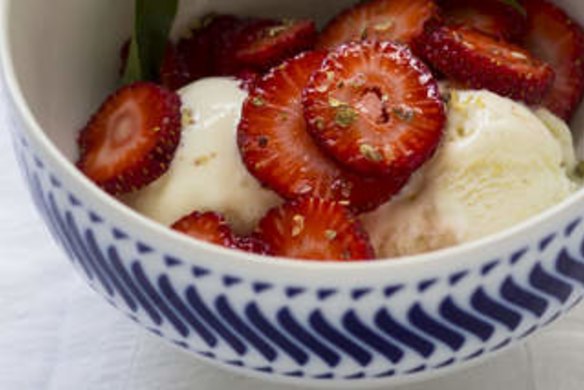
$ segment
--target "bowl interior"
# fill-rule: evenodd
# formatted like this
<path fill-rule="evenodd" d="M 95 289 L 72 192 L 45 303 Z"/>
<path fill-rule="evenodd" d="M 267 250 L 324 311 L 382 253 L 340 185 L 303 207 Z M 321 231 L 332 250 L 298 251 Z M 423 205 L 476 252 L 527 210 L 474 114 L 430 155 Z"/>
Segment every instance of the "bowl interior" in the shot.
<path fill-rule="evenodd" d="M 119 65 L 119 48 L 130 33 L 134 0 L 55 0 L 51 1 L 35 0 L 10 1 L 9 30 L 10 49 L 19 84 L 34 116 L 45 133 L 69 161 L 75 161 L 77 154 L 75 142 L 78 131 L 103 100 L 116 87 Z M 253 15 L 287 17 L 306 17 L 315 18 L 322 24 L 343 8 L 356 0 L 333 0 L 329 1 L 297 0 L 181 0 L 180 16 L 175 27 L 175 35 L 185 30 L 194 17 L 211 11 Z M 580 110 L 572 125 L 579 147 L 579 155 L 584 157 L 584 108 Z M 583 24 L 584 20 L 584 3 L 580 0 L 555 0 Z"/>

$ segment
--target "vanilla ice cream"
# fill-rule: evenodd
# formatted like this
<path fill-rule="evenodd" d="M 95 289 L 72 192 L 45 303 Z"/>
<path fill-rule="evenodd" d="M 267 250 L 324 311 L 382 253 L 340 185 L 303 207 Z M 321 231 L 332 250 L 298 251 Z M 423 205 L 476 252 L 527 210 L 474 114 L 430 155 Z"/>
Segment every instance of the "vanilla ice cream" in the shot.
<path fill-rule="evenodd" d="M 453 91 L 450 98 L 448 121 L 445 138 L 435 157 L 418 173 L 399 197 L 376 211 L 364 216 L 363 220 L 380 259 L 421 253 L 474 240 L 505 229 L 527 219 L 560 202 L 574 192 L 578 185 L 572 177 L 576 164 L 571 133 L 566 124 L 545 110 L 532 111 L 524 105 L 486 91 Z"/>
<path fill-rule="evenodd" d="M 252 231 L 261 217 L 271 208 L 279 204 L 280 200 L 274 193 L 261 187 L 254 177 L 250 175 L 242 162 L 236 141 L 236 131 L 240 119 L 242 104 L 248 94 L 240 88 L 237 80 L 226 78 L 211 78 L 198 81 L 179 91 L 183 105 L 183 118 L 182 141 L 168 172 L 155 182 L 136 193 L 126 197 L 124 202 L 142 214 L 165 225 L 171 225 L 179 219 L 195 211 L 212 211 L 223 213 L 236 232 L 244 234 Z"/>

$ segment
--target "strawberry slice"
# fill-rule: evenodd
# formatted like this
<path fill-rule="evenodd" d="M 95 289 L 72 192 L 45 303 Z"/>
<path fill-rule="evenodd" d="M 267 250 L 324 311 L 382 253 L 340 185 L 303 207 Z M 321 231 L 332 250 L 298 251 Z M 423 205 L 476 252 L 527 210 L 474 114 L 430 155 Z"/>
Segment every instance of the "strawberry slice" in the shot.
<path fill-rule="evenodd" d="M 515 45 L 500 41 L 475 29 L 463 26 L 440 26 L 425 34 L 418 48 L 421 54 L 437 69 L 453 80 L 475 89 L 487 89 L 504 96 L 531 104 L 537 104 L 542 101 L 549 89 L 554 79 L 554 71 L 550 66 L 533 57 L 529 52 Z"/>
<path fill-rule="evenodd" d="M 174 223 L 171 227 L 172 229 L 185 234 L 193 238 L 224 247 L 261 255 L 271 255 L 272 252 L 268 244 L 256 236 L 245 236 L 241 237 L 234 234 L 231 228 L 223 215 L 213 212 L 198 212 L 196 211 Z"/>
<path fill-rule="evenodd" d="M 111 194 L 117 195 L 138 190 L 160 177 L 167 170 L 179 143 L 181 134 L 181 101 L 177 94 L 152 83 L 140 82 L 122 88 L 110 97 L 106 101 L 81 132 L 78 141 L 80 156 L 77 164 L 80 170 L 99 186 Z"/>
<path fill-rule="evenodd" d="M 291 199 L 304 195 L 308 195 L 340 201 L 347 204 L 352 210 L 359 211 L 372 210 L 388 200 L 402 188 L 406 181 L 404 177 L 378 178 L 370 178 L 358 176 L 340 167 L 332 160 L 323 154 L 307 131 L 306 122 L 303 115 L 302 92 L 312 73 L 320 67 L 326 54 L 318 52 L 307 52 L 283 63 L 261 79 L 244 104 L 241 121 L 238 130 L 238 144 L 244 162 L 250 172 L 261 182 L 285 198 Z"/>
<path fill-rule="evenodd" d="M 259 238 L 254 236 L 246 236 L 244 237 L 239 237 L 237 240 L 237 248 L 243 251 L 256 254 L 268 256 L 274 255 L 271 249 L 267 243 Z"/>
<path fill-rule="evenodd" d="M 503 1 L 499 0 L 441 0 L 439 4 L 442 8 L 444 17 L 450 24 L 463 24 L 467 26 L 472 27 L 497 38 L 509 41 L 516 41 L 523 36 L 526 28 L 526 18 L 516 9 Z"/>
<path fill-rule="evenodd" d="M 379 42 L 365 41 L 343 45 L 332 51 L 313 75 L 304 92 L 303 103 L 310 132 L 320 145 L 341 164 L 354 171 L 366 175 L 387 175 L 408 177 L 434 154 L 442 137 L 446 119 L 445 108 L 436 82 L 427 66 L 414 56 L 406 46 L 387 41 Z"/>
<path fill-rule="evenodd" d="M 194 238 L 210 243 L 228 248 L 237 248 L 237 241 L 233 234 L 231 229 L 222 215 L 211 212 L 202 213 L 195 212 L 174 223 L 171 228 Z"/>
<path fill-rule="evenodd" d="M 321 34 L 317 43 L 317 49 L 330 49 L 344 43 L 363 40 L 387 40 L 396 41 L 406 44 L 410 44 L 423 33 L 426 23 L 433 19 L 438 17 L 439 9 L 434 0 L 372 0 L 359 3 L 355 6 L 343 12 L 330 22 Z"/>
<path fill-rule="evenodd" d="M 160 76 L 160 83 L 169 89 L 175 91 L 185 86 L 192 81 L 193 78 L 185 62 L 183 54 L 177 50 L 175 46 L 170 43 L 166 50 L 161 67 Z"/>
<path fill-rule="evenodd" d="M 327 261 L 349 261 L 373 259 L 375 255 L 367 234 L 358 220 L 344 207 L 337 202 L 313 198 L 302 198 L 287 203 L 280 207 L 271 210 L 259 223 L 258 233 L 262 240 L 269 244 L 276 256 L 287 257 L 297 259 Z"/>
<path fill-rule="evenodd" d="M 525 1 L 525 7 L 528 14 L 528 30 L 526 35 L 525 46 L 537 57 L 551 65 L 555 72 L 556 77 L 550 93 L 545 97 L 543 104 L 553 112 L 565 120 L 570 120 L 573 116 L 582 99 L 584 92 L 584 30 L 562 10 L 548 1 L 538 0 Z"/>
<path fill-rule="evenodd" d="M 257 28 L 249 33 L 248 42 L 243 43 L 237 50 L 235 57 L 236 61 L 243 64 L 257 69 L 266 70 L 303 51 L 311 49 L 314 47 L 317 36 L 315 22 L 308 20 L 301 20 L 299 21 L 285 21 L 261 28 Z"/>

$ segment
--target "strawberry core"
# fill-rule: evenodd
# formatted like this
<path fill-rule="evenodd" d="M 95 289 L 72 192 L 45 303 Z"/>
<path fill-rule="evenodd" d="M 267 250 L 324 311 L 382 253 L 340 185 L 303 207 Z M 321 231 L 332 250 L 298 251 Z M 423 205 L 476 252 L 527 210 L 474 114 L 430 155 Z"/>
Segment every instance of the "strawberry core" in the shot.
<path fill-rule="evenodd" d="M 357 104 L 357 107 L 361 113 L 373 122 L 379 124 L 385 124 L 389 122 L 390 116 L 387 109 L 387 102 L 380 88 L 376 87 L 371 88 L 367 88 L 362 94 Z"/>

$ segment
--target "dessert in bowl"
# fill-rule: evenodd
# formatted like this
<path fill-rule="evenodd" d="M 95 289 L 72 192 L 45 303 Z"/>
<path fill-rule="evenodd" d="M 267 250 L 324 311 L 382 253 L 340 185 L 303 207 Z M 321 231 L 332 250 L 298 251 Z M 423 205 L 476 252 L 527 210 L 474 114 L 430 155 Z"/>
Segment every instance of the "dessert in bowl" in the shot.
<path fill-rule="evenodd" d="M 132 5 L 115 2 L 66 2 L 67 12 L 36 1 L 11 2 L 3 6 L 2 70 L 13 107 L 13 134 L 17 153 L 34 198 L 51 231 L 90 285 L 124 313 L 151 331 L 206 360 L 240 372 L 281 381 L 340 386 L 364 386 L 424 378 L 475 362 L 514 345 L 561 316 L 581 299 L 584 270 L 581 247 L 584 236 L 581 192 L 568 190 L 567 199 L 536 216 L 509 229 L 466 244 L 420 255 L 375 261 L 343 263 L 304 262 L 292 259 L 272 258 L 223 248 L 191 239 L 143 217 L 101 191 L 77 169 L 77 134 L 97 105 L 115 88 L 118 77 L 118 50 L 129 34 Z M 211 10 L 206 3 L 192 1 L 183 3 L 176 29 L 180 31 L 192 18 L 212 11 L 280 17 L 310 17 L 325 22 L 350 3 L 273 2 L 261 1 L 240 2 L 216 1 Z M 555 142 L 544 124 L 554 119 L 538 119 L 526 109 L 516 109 L 530 118 L 543 142 Z M 584 9 L 574 1 L 558 1 L 576 20 L 584 21 Z M 549 158 L 569 167 L 573 158 L 556 145 Z M 486 93 L 480 105 L 493 107 L 496 116 L 501 97 Z M 461 104 L 475 101 L 478 96 L 461 93 L 450 99 Z M 571 126 L 578 141 L 582 122 L 578 113 Z M 209 101 L 217 97 L 209 90 Z"/>

